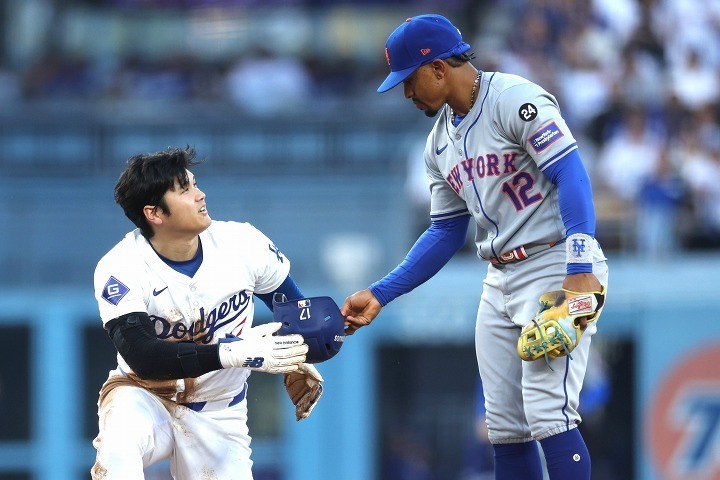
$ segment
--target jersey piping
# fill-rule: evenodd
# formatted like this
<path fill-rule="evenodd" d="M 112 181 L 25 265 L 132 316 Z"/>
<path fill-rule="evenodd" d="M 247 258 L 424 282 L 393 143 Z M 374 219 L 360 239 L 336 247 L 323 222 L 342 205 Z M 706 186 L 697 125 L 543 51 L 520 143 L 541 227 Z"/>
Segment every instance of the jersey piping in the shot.
<path fill-rule="evenodd" d="M 445 213 L 431 215 L 431 221 L 441 220 L 448 219 L 464 215 L 469 215 L 470 213 L 466 207 L 465 209 L 460 209 Z"/>
<path fill-rule="evenodd" d="M 542 171 L 546 169 L 549 166 L 553 164 L 565 156 L 571 151 L 578 148 L 577 143 L 578 142 L 574 142 L 566 147 L 562 150 L 546 161 L 540 165 L 539 164 L 539 169 Z"/>
<path fill-rule="evenodd" d="M 499 227 L 496 221 L 493 220 L 488 214 L 485 209 L 480 195 L 477 189 L 477 182 L 472 182 L 474 194 L 475 194 L 480 208 L 484 217 L 490 222 L 491 222 L 495 229 L 495 237 L 491 240 L 490 247 L 494 257 L 500 257 L 495 250 L 494 245 L 495 238 L 499 237 Z M 468 133 L 476 125 L 483 113 L 485 102 L 489 94 L 490 88 L 495 74 L 494 72 L 488 81 L 486 92 L 481 103 L 480 111 L 472 123 L 468 128 Z M 463 142 L 463 147 L 466 159 L 468 157 L 467 140 L 469 135 L 465 134 Z"/>

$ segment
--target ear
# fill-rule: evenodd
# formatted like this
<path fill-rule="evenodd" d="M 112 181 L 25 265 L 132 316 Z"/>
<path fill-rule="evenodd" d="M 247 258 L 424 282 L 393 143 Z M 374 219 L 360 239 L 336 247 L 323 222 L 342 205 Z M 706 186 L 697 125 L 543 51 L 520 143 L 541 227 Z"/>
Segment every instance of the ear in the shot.
<path fill-rule="evenodd" d="M 447 65 L 443 60 L 439 59 L 434 59 L 429 65 L 431 66 L 433 75 L 439 80 L 445 76 Z"/>
<path fill-rule="evenodd" d="M 160 207 L 156 206 L 147 205 L 143 208 L 143 212 L 146 219 L 151 225 L 161 225 L 163 222 L 162 215 L 163 211 Z"/>

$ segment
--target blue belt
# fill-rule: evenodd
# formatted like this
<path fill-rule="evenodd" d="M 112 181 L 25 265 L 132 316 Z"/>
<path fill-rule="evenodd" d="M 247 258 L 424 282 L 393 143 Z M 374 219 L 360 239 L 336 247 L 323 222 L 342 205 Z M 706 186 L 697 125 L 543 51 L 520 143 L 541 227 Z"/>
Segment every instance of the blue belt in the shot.
<path fill-rule="evenodd" d="M 247 389 L 247 383 L 245 383 L 241 392 L 227 403 L 224 401 L 210 401 L 181 403 L 180 405 L 184 406 L 196 412 L 200 412 L 207 408 L 207 410 L 218 410 L 236 405 L 237 404 L 244 400 Z"/>

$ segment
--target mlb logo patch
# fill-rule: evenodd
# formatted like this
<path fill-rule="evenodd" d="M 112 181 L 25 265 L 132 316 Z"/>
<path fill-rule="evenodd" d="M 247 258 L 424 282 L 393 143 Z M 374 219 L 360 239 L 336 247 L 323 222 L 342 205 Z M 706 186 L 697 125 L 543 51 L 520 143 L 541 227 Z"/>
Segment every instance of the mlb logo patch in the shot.
<path fill-rule="evenodd" d="M 303 299 L 297 301 L 298 308 L 305 308 L 310 307 L 311 303 L 309 299 Z"/>
<path fill-rule="evenodd" d="M 129 288 L 122 283 L 113 276 L 111 276 L 104 286 L 102 294 L 102 298 L 112 304 L 116 306 L 129 291 Z"/>
<path fill-rule="evenodd" d="M 563 132 L 559 128 L 555 122 L 553 122 L 542 128 L 530 138 L 530 143 L 537 154 L 540 153 L 556 141 L 564 136 Z"/>

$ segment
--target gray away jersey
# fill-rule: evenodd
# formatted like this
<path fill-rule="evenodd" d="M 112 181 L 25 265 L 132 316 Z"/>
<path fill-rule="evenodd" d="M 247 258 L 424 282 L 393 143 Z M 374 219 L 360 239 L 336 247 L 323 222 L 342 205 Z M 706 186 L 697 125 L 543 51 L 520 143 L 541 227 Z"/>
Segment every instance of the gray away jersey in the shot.
<path fill-rule="evenodd" d="M 488 259 L 522 246 L 527 247 L 556 242 L 565 237 L 565 228 L 560 214 L 557 189 L 541 171 L 561 159 L 578 146 L 561 115 L 555 98 L 537 85 L 519 76 L 495 72 L 483 72 L 475 105 L 457 128 L 452 125 L 450 108 L 446 106 L 428 137 L 424 153 L 431 189 L 431 218 L 436 221 L 471 213 L 477 225 L 476 241 L 479 257 Z"/>

